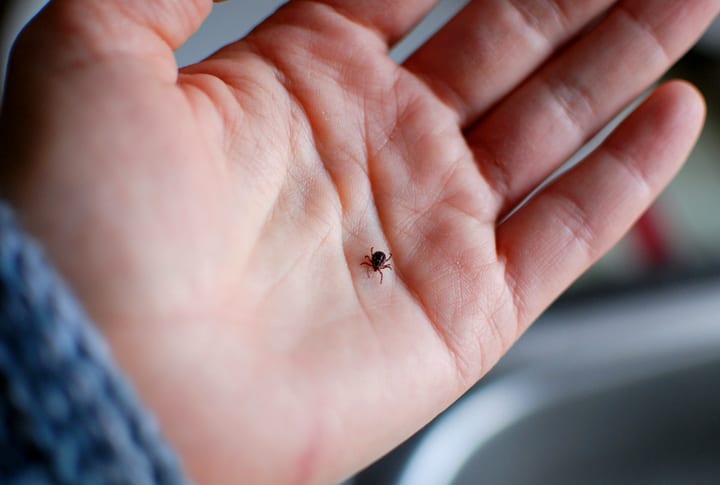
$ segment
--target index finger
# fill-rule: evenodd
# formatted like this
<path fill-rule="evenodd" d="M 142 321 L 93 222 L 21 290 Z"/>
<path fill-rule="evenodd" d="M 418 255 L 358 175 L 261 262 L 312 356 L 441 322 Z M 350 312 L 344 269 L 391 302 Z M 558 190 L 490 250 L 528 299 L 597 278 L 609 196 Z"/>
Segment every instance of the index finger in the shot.
<path fill-rule="evenodd" d="M 398 1 L 394 0 L 309 0 L 295 0 L 290 3 L 309 3 L 314 4 L 319 8 L 325 7 L 331 9 L 334 14 L 344 16 L 352 23 L 362 25 L 377 33 L 385 43 L 389 47 L 409 32 L 429 11 L 439 0 L 432 0 Z"/>

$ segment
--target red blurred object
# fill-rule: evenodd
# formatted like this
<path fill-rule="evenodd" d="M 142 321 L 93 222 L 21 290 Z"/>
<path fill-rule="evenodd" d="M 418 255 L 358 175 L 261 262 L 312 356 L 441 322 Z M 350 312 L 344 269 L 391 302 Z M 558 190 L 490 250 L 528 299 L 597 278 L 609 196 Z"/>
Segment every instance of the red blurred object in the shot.
<path fill-rule="evenodd" d="M 667 266 L 670 262 L 672 258 L 672 252 L 671 247 L 666 229 L 666 225 L 662 223 L 662 219 L 658 206 L 652 206 L 637 222 L 633 230 L 633 234 L 636 238 L 641 251 L 641 255 L 644 259 L 645 264 L 652 268 Z"/>

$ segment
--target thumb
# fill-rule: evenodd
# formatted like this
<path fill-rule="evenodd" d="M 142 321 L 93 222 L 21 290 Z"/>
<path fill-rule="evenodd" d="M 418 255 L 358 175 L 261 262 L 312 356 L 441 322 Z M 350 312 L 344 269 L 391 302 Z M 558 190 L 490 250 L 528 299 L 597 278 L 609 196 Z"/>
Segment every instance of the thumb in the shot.
<path fill-rule="evenodd" d="M 174 58 L 174 52 L 195 33 L 210 12 L 214 0 L 51 0 L 39 15 L 32 21 L 21 35 L 14 50 L 41 57 L 47 67 L 75 67 L 100 60 L 119 56 L 128 57 L 157 66 L 161 60 L 175 77 L 177 69 Z"/>

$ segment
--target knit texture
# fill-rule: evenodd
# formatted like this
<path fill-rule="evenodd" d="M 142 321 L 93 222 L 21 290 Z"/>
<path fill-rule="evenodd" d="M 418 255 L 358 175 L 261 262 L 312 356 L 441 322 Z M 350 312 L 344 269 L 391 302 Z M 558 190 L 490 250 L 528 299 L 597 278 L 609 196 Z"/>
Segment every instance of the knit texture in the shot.
<path fill-rule="evenodd" d="M 67 287 L 50 267 L 39 247 L 20 230 L 8 206 L 0 205 L 0 484 L 67 484 L 77 485 L 134 484 L 187 484 L 176 458 L 162 438 L 155 422 L 147 413 L 115 365 L 106 344 Z"/>

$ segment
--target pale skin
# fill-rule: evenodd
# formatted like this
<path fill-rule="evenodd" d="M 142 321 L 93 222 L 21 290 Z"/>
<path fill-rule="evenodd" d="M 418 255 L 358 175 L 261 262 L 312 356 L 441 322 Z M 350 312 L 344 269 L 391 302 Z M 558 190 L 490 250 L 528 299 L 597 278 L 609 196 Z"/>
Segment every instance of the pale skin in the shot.
<path fill-rule="evenodd" d="M 391 449 L 454 401 L 489 370 L 545 308 L 624 233 L 679 169 L 696 140 L 705 115 L 702 97 L 682 81 L 663 85 L 587 160 L 505 221 L 508 212 L 602 125 L 654 81 L 695 42 L 720 9 L 719 0 L 551 0 L 530 2 L 490 0 L 474 2 L 400 67 L 386 53 L 436 2 L 429 0 L 292 1 L 247 38 L 178 73 L 172 53 L 195 31 L 212 8 L 212 0 L 54 0 L 22 36 L 13 56 L 2 127 L 3 186 L 28 230 L 37 237 L 106 337 L 118 361 L 194 479 L 201 483 L 329 483 L 347 476 Z M 360 264 L 371 245 L 393 253 L 393 269 L 380 285 Z"/>

